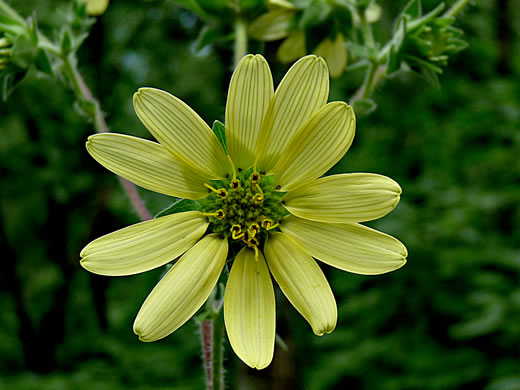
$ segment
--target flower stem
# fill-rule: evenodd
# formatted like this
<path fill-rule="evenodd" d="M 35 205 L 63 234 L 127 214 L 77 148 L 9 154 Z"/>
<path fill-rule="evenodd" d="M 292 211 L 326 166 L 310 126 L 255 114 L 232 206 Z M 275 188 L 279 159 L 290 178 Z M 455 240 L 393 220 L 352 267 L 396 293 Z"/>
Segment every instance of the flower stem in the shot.
<path fill-rule="evenodd" d="M 235 29 L 234 52 L 234 62 L 235 68 L 239 62 L 247 53 L 247 26 L 245 22 L 238 16 L 235 21 Z"/>
<path fill-rule="evenodd" d="M 214 317 L 202 320 L 200 324 L 201 330 L 201 340 L 203 356 L 203 361 L 206 380 L 206 390 L 224 390 L 224 386 L 223 345 L 224 331 L 223 310 L 221 310 L 222 300 L 215 302 L 217 312 Z"/>
<path fill-rule="evenodd" d="M 73 89 L 80 103 L 84 101 L 89 108 L 84 111 L 91 117 L 95 128 L 98 133 L 103 133 L 110 132 L 99 103 L 90 90 L 79 72 L 77 68 L 75 59 L 70 55 L 62 56 L 65 72 L 71 81 Z M 118 175 L 120 183 L 141 220 L 148 220 L 152 218 L 144 203 L 140 197 L 134 184 Z"/>
<path fill-rule="evenodd" d="M 444 13 L 443 17 L 454 17 L 468 4 L 470 0 L 458 0 L 453 6 Z"/>

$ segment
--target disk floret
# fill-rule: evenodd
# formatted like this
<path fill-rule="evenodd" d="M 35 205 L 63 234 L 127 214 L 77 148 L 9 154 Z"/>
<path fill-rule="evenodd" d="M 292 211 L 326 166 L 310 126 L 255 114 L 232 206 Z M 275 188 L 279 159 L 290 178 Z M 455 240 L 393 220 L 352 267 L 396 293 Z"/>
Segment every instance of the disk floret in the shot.
<path fill-rule="evenodd" d="M 227 180 L 213 181 L 206 185 L 210 193 L 202 203 L 202 211 L 209 219 L 211 231 L 222 235 L 230 240 L 239 241 L 257 251 L 259 246 L 265 239 L 269 230 L 277 228 L 282 218 L 286 213 L 281 203 L 282 193 L 274 190 L 273 177 L 260 174 L 251 169 L 247 171 L 234 172 L 233 177 Z"/>

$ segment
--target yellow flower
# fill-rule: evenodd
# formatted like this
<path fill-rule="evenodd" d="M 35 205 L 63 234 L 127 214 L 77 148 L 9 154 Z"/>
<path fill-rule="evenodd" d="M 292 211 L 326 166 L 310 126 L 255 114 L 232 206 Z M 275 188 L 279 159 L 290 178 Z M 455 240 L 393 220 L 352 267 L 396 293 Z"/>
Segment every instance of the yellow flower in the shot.
<path fill-rule="evenodd" d="M 179 99 L 161 90 L 143 87 L 134 95 L 134 105 L 139 118 L 159 143 L 119 134 L 100 134 L 89 137 L 86 148 L 94 158 L 108 169 L 147 189 L 165 194 L 200 201 L 201 210 L 178 213 L 139 223 L 99 238 L 86 246 L 81 253 L 83 267 L 92 272 L 104 275 L 130 275 L 159 267 L 181 256 L 148 296 L 135 320 L 134 331 L 142 341 L 154 341 L 169 335 L 191 318 L 209 297 L 227 260 L 229 247 L 235 254 L 224 295 L 224 316 L 227 333 L 233 350 L 250 367 L 262 369 L 272 361 L 275 341 L 275 297 L 270 273 L 287 298 L 309 323 L 316 335 L 328 334 L 336 327 L 337 313 L 335 300 L 328 282 L 313 257 L 345 271 L 369 275 L 393 271 L 406 263 L 407 250 L 397 239 L 359 224 L 382 217 L 397 205 L 402 191 L 396 182 L 384 176 L 366 173 L 340 174 L 321 178 L 349 149 L 355 133 L 355 118 L 352 108 L 343 102 L 327 102 L 329 90 L 329 75 L 323 59 L 313 56 L 304 57 L 291 67 L 275 92 L 270 69 L 262 55 L 247 55 L 241 60 L 231 79 L 225 113 L 227 154 L 212 131 L 196 113 Z"/>
<path fill-rule="evenodd" d="M 105 12 L 108 6 L 109 2 L 109 0 L 87 0 L 87 13 L 90 15 L 96 16 L 101 15 Z"/>

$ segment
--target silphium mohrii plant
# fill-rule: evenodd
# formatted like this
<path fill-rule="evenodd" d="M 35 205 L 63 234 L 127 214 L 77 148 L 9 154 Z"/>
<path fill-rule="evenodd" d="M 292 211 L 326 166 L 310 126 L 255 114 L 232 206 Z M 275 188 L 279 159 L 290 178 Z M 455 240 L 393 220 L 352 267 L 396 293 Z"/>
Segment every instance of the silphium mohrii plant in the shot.
<path fill-rule="evenodd" d="M 275 296 L 271 275 L 286 297 L 308 322 L 317 336 L 334 331 L 337 319 L 336 302 L 330 287 L 315 259 L 345 271 L 367 275 L 381 274 L 398 269 L 406 263 L 407 249 L 397 239 L 360 224 L 385 216 L 399 203 L 401 187 L 389 177 L 367 173 L 338 174 L 322 177 L 347 152 L 354 138 L 355 116 L 352 107 L 343 102 L 328 102 L 329 76 L 324 59 L 312 55 L 302 58 L 291 67 L 275 91 L 269 66 L 261 55 L 247 55 L 240 61 L 231 78 L 225 113 L 225 125 L 215 121 L 214 131 L 185 103 L 167 92 L 151 88 L 142 88 L 133 96 L 136 114 L 158 142 L 112 133 L 92 135 L 86 144 L 88 152 L 107 169 L 147 189 L 185 200 L 186 212 L 174 207 L 157 218 L 130 226 L 92 241 L 81 252 L 81 265 L 93 273 L 112 276 L 130 275 L 147 271 L 175 261 L 144 302 L 134 322 L 134 331 L 142 341 L 151 342 L 168 336 L 191 318 L 211 295 L 224 268 L 230 268 L 224 295 L 224 321 L 230 343 L 237 356 L 252 368 L 262 369 L 269 365 L 273 357 L 275 341 Z"/>

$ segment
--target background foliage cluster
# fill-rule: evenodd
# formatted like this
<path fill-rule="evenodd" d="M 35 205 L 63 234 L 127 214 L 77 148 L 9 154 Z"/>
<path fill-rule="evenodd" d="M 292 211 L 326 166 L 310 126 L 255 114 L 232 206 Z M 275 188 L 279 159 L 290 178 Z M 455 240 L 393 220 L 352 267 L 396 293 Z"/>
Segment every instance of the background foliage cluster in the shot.
<path fill-rule="evenodd" d="M 273 365 L 259 373 L 248 369 L 230 352 L 226 363 L 231 388 L 310 389 L 468 389 L 505 390 L 520 389 L 520 142 L 520 70 L 519 43 L 519 0 L 480 0 L 477 7 L 468 7 L 458 22 L 470 47 L 452 59 L 441 78 L 441 89 L 430 89 L 420 77 L 408 74 L 390 79 L 374 93 L 378 108 L 370 117 L 358 117 L 357 136 L 350 151 L 333 172 L 377 172 L 392 177 L 403 186 L 403 198 L 395 212 L 371 225 L 401 239 L 409 249 L 409 263 L 401 270 L 379 277 L 352 275 L 324 266 L 339 305 L 339 325 L 331 335 L 317 338 L 281 294 L 278 298 L 278 331 L 289 347 L 288 351 L 277 349 Z M 160 276 L 161 270 L 124 278 L 101 278 L 83 271 L 78 263 L 79 250 L 93 238 L 138 221 L 114 176 L 96 164 L 87 154 L 83 143 L 94 130 L 78 113 L 73 94 L 55 80 L 30 74 L 0 109 L 0 240 L 2 264 L 0 275 L 0 389 L 135 389 L 156 388 L 199 389 L 204 383 L 196 324 L 192 321 L 160 343 L 138 343 L 130 324 L 147 294 Z M 196 51 L 196 40 L 204 24 L 192 13 L 166 1 L 112 1 L 106 13 L 97 20 L 79 53 L 79 67 L 101 103 L 112 131 L 150 137 L 133 112 L 131 96 L 141 85 L 168 90 L 192 106 L 208 123 L 224 118 L 226 94 L 233 63 L 233 52 L 219 45 Z M 58 14 L 45 0 L 16 2 L 17 11 L 26 16 L 36 7 L 41 30 L 51 30 Z M 353 69 L 332 82 L 330 100 L 349 100 L 364 74 Z M 375 36 L 386 34 L 405 1 L 380 1 L 383 11 L 381 27 Z M 276 62 L 277 43 L 266 43 L 265 52 L 278 83 L 287 67 Z M 172 201 L 144 190 L 140 192 L 152 212 L 158 212 Z M 435 9 L 437 1 L 424 1 L 424 9 Z"/>

